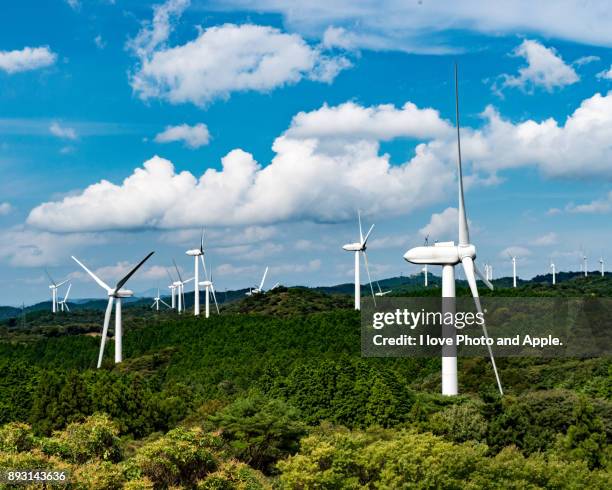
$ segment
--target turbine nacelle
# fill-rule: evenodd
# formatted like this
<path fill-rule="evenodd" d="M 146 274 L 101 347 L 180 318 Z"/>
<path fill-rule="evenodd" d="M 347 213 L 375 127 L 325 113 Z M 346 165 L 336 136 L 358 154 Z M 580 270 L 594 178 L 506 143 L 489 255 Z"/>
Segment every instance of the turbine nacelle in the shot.
<path fill-rule="evenodd" d="M 456 265 L 460 263 L 464 257 L 469 257 L 473 259 L 476 257 L 476 249 L 474 245 L 457 246 L 452 242 L 438 242 L 432 246 L 423 246 L 415 247 L 407 251 L 403 257 L 406 261 L 416 264 L 443 265 Z"/>
<path fill-rule="evenodd" d="M 346 251 L 351 251 L 355 252 L 367 250 L 365 244 L 361 245 L 363 244 L 357 242 L 356 243 L 344 244 L 342 248 Z"/>
<path fill-rule="evenodd" d="M 190 256 L 198 256 L 203 255 L 203 252 L 199 249 L 190 249 L 192 250 L 187 250 L 185 253 Z"/>
<path fill-rule="evenodd" d="M 119 291 L 113 290 L 109 291 L 108 294 L 109 297 L 122 298 L 134 297 L 134 292 L 131 290 L 123 289 L 117 290 Z"/>
<path fill-rule="evenodd" d="M 212 286 L 212 282 L 208 280 L 204 281 L 199 282 L 199 286 L 207 287 L 211 287 Z"/>

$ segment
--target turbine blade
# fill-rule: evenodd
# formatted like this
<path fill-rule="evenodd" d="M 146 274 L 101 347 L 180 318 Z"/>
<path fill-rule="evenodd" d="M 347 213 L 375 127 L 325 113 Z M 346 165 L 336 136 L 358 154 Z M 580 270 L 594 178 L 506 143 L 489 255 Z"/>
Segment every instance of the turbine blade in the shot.
<path fill-rule="evenodd" d="M 64 305 L 67 311 L 70 312 L 70 311 L 69 307 L 67 303 L 64 304 Z"/>
<path fill-rule="evenodd" d="M 114 297 L 110 295 L 105 315 L 101 343 L 98 360 L 97 366 L 98 370 L 101 367 L 105 344 L 107 336 L 110 319 L 114 301 Z"/>
<path fill-rule="evenodd" d="M 69 281 L 69 279 L 67 279 L 58 284 L 56 284 L 56 288 L 57 286 L 58 288 Z"/>
<path fill-rule="evenodd" d="M 366 268 L 366 270 L 368 277 L 369 284 L 374 304 L 376 307 L 376 303 L 375 296 L 373 288 L 370 274 L 368 261 L 366 252 L 364 250 L 363 253 Z"/>
<path fill-rule="evenodd" d="M 363 248 L 366 244 L 369 237 L 371 233 L 374 228 L 374 226 L 376 225 L 372 224 L 367 234 L 366 234 L 365 238 L 362 239 L 361 245 Z"/>
<path fill-rule="evenodd" d="M 44 269 L 47 276 L 53 285 L 56 286 L 56 284 L 55 282 L 49 273 L 47 268 Z"/>
<path fill-rule="evenodd" d="M 201 260 L 203 268 L 205 278 L 207 279 L 205 280 L 209 280 L 208 275 L 208 274 L 205 262 L 204 255 L 200 255 Z"/>
<path fill-rule="evenodd" d="M 204 227 L 202 227 L 201 237 L 200 250 L 201 253 L 204 253 L 204 234 Z"/>
<path fill-rule="evenodd" d="M 263 290 L 263 286 L 268 272 L 269 267 L 266 267 L 265 271 L 260 284 L 259 289 L 261 291 Z"/>
<path fill-rule="evenodd" d="M 71 256 L 73 260 L 83 268 L 95 281 L 97 283 L 104 289 L 108 292 L 110 292 L 113 290 L 108 285 L 99 278 L 92 272 L 74 256 Z"/>
<path fill-rule="evenodd" d="M 459 238 L 459 245 L 469 245 L 469 233 L 464 198 L 461 152 L 460 137 L 459 101 L 458 90 L 458 68 L 456 63 L 455 65 L 455 91 L 456 113 L 457 144 L 458 158 L 457 162 L 458 174 L 458 216 Z"/>
<path fill-rule="evenodd" d="M 174 280 L 171 275 L 168 269 L 166 267 L 166 271 L 170 280 L 170 283 L 173 284 L 174 282 Z"/>
<path fill-rule="evenodd" d="M 360 239 L 360 243 L 364 244 L 362 243 L 364 242 L 362 230 L 362 226 L 360 214 L 360 210 L 358 210 L 358 217 L 359 227 Z"/>
<path fill-rule="evenodd" d="M 218 304 L 216 298 L 215 290 L 213 285 L 211 283 L 211 290 L 212 294 L 216 309 L 218 315 L 219 313 L 220 315 Z"/>
<path fill-rule="evenodd" d="M 471 257 L 463 257 L 462 263 L 466 278 L 472 293 L 478 314 L 479 312 L 482 316 L 482 310 L 474 272 L 474 264 Z M 491 346 L 487 344 L 487 347 L 492 364 L 500 394 L 503 396 L 503 390 Z M 484 336 L 487 340 L 489 337 L 484 320 L 482 326 Z"/>
<path fill-rule="evenodd" d="M 154 301 L 151 306 L 152 309 L 155 305 L 156 305 L 157 301 Z"/>
<path fill-rule="evenodd" d="M 176 263 L 174 259 L 173 258 L 173 263 L 175 268 L 180 282 L 182 282 L 182 278 L 180 274 L 180 272 Z"/>
<path fill-rule="evenodd" d="M 116 290 L 118 291 L 142 265 L 156 252 L 152 251 L 133 268 L 127 275 L 118 282 L 116 286 Z"/>
<path fill-rule="evenodd" d="M 66 294 L 63 299 L 64 304 L 67 300 L 69 296 L 71 288 L 71 283 L 70 283 L 67 290 Z"/>
<path fill-rule="evenodd" d="M 172 307 L 165 302 L 165 301 L 160 299 L 160 302 L 166 306 L 167 308 L 171 308 Z"/>
<path fill-rule="evenodd" d="M 480 270 L 474 262 L 473 264 L 475 272 L 478 276 L 485 284 L 490 290 L 494 290 L 494 286 Z"/>

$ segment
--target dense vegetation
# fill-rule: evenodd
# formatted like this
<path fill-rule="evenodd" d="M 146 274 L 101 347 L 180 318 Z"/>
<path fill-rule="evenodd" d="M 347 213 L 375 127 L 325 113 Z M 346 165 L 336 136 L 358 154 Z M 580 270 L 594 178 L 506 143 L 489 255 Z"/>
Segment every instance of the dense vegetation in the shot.
<path fill-rule="evenodd" d="M 73 488 L 318 488 L 611 488 L 612 361 L 606 358 L 574 359 L 500 358 L 499 366 L 507 395 L 499 398 L 487 359 L 460 359 L 461 397 L 450 398 L 438 396 L 440 359 L 384 359 L 360 357 L 359 317 L 346 296 L 282 287 L 266 294 L 246 298 L 223 308 L 223 314 L 206 319 L 155 311 L 136 305 L 125 309 L 124 364 L 112 365 L 112 340 L 107 350 L 103 369 L 93 370 L 99 344 L 100 311 L 80 310 L 51 318 L 46 312 L 30 313 L 26 325 L 6 320 L 0 333 L 0 468 L 63 468 L 70 471 Z M 610 295 L 612 281 L 595 277 L 571 279 L 559 285 L 557 294 L 568 296 Z M 547 295 L 552 288 L 532 282 L 506 294 Z"/>

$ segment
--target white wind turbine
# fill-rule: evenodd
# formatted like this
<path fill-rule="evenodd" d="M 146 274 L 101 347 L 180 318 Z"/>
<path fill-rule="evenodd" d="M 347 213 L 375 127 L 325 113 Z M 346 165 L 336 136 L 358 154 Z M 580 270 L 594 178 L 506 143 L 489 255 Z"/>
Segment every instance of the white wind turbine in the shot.
<path fill-rule="evenodd" d="M 513 277 L 513 288 L 515 288 L 517 287 L 517 283 L 516 264 L 516 258 L 518 257 L 511 255 L 509 252 L 509 259 L 510 257 L 512 263 Z"/>
<path fill-rule="evenodd" d="M 119 280 L 113 289 L 99 278 L 74 256 L 71 257 L 78 264 L 94 279 L 96 283 L 106 290 L 109 299 L 105 314 L 100 348 L 97 366 L 97 369 L 101 367 L 109 324 L 114 303 L 115 305 L 115 363 L 122 363 L 122 298 L 132 297 L 134 295 L 133 291 L 122 288 L 131 277 L 155 252 L 150 252 L 147 256 L 136 265 L 129 273 Z"/>
<path fill-rule="evenodd" d="M 71 288 L 71 283 L 69 283 L 67 291 L 63 299 L 57 303 L 61 312 L 67 311 L 70 312 L 67 302 L 67 300 L 69 296 Z"/>
<path fill-rule="evenodd" d="M 422 267 L 422 271 L 424 274 L 424 287 L 428 287 L 428 264 L 425 264 L 423 268 Z M 429 236 L 428 234 L 425 238 L 424 242 L 424 246 L 428 246 L 429 244 L 428 242 Z"/>
<path fill-rule="evenodd" d="M 599 261 L 600 265 L 601 275 L 603 278 L 605 274 L 604 269 L 604 261 L 603 257 L 600 257 Z"/>
<path fill-rule="evenodd" d="M 160 296 L 160 292 L 159 287 L 157 291 L 157 295 L 154 299 L 154 301 L 150 308 L 156 307 L 156 311 L 160 311 L 159 310 L 160 303 L 164 305 L 169 308 L 171 308 Z"/>
<path fill-rule="evenodd" d="M 554 263 L 551 258 L 550 263 L 550 267 L 552 274 L 552 284 L 553 286 L 556 285 L 556 268 L 555 263 Z"/>
<path fill-rule="evenodd" d="M 186 254 L 194 257 L 194 315 L 199 316 L 200 312 L 199 283 L 199 264 L 198 257 L 203 257 L 204 255 L 203 241 L 204 235 L 204 229 L 202 229 L 200 247 L 196 249 L 191 249 L 186 251 Z"/>
<path fill-rule="evenodd" d="M 588 262 L 586 254 L 583 251 L 582 256 L 583 254 L 582 261 L 583 259 L 584 275 L 586 277 L 588 277 Z"/>
<path fill-rule="evenodd" d="M 56 283 L 49 273 L 47 269 L 44 270 L 51 283 L 48 288 L 51 290 L 52 302 L 52 312 L 55 313 L 57 312 L 58 300 L 58 288 L 68 282 L 68 279 L 65 280 L 59 283 L 60 284 Z"/>
<path fill-rule="evenodd" d="M 211 292 L 214 301 L 217 312 L 219 314 L 219 310 L 214 287 L 212 275 L 212 267 L 210 278 L 208 276 L 204 255 L 200 256 L 205 276 L 205 281 L 199 282 L 199 286 L 203 286 L 205 289 L 205 318 L 209 318 L 210 312 L 210 298 Z"/>
<path fill-rule="evenodd" d="M 178 266 L 173 258 L 173 263 L 177 273 L 179 280 L 174 282 L 175 287 L 177 288 L 178 300 L 177 299 L 178 307 L 178 313 L 181 313 L 186 307 L 185 301 L 184 286 L 195 279 L 193 277 L 184 281 L 183 282 Z"/>
<path fill-rule="evenodd" d="M 268 265 L 265 270 L 260 283 L 259 286 L 251 287 L 250 286 L 249 291 L 245 293 L 247 296 L 251 296 L 255 294 L 263 293 L 264 291 L 263 287 L 269 269 Z"/>
<path fill-rule="evenodd" d="M 404 256 L 405 260 L 417 264 L 442 265 L 442 298 L 455 298 L 455 266 L 462 264 L 465 276 L 472 293 L 477 311 L 482 314 L 482 309 L 479 297 L 475 274 L 492 290 L 493 286 L 475 265 L 476 247 L 470 243 L 468 224 L 464 199 L 460 139 L 457 68 L 455 64 L 456 115 L 457 125 L 457 141 L 458 157 L 457 162 L 458 184 L 458 246 L 453 242 L 438 242 L 432 247 L 416 247 L 407 251 Z M 453 339 L 452 346 L 445 347 L 442 353 L 442 395 L 456 395 L 458 390 L 456 341 L 456 330 L 453 325 L 443 326 L 444 337 Z M 488 350 L 500 394 L 504 394 L 491 347 L 487 345 Z M 450 305 L 443 301 L 444 309 L 453 313 L 455 308 L 454 301 Z M 488 339 L 486 324 L 482 325 L 484 337 Z"/>
<path fill-rule="evenodd" d="M 356 310 L 360 310 L 361 291 L 360 272 L 360 254 L 363 254 L 366 270 L 371 291 L 373 297 L 374 299 L 374 293 L 371 280 L 367 256 L 366 252 L 367 246 L 367 241 L 374 227 L 373 223 L 365 236 L 363 235 L 360 214 L 358 210 L 359 236 L 360 241 L 358 242 L 346 244 L 342 247 L 345 251 L 354 252 L 355 263 L 354 267 L 355 281 L 354 289 L 355 299 L 354 307 Z"/>

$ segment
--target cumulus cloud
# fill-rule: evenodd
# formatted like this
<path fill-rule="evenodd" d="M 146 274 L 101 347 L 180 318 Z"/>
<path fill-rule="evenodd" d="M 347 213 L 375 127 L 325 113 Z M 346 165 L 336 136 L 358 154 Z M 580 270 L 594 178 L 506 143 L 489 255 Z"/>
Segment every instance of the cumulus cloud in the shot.
<path fill-rule="evenodd" d="M 431 218 L 428 224 L 419 230 L 419 234 L 424 237 L 430 236 L 430 242 L 437 241 L 456 241 L 458 230 L 458 212 L 456 208 L 452 207 L 448 207 L 442 212 L 432 214 Z"/>
<path fill-rule="evenodd" d="M 608 213 L 612 211 L 612 190 L 606 197 L 592 201 L 592 202 L 584 204 L 578 204 L 578 205 L 571 203 L 567 205 L 565 209 L 570 213 L 587 214 Z"/>
<path fill-rule="evenodd" d="M 13 209 L 12 205 L 8 202 L 4 202 L 0 203 L 0 216 L 5 216 L 11 213 Z"/>
<path fill-rule="evenodd" d="M 513 52 L 513 56 L 521 57 L 526 60 L 527 65 L 519 69 L 518 75 L 502 75 L 502 82 L 500 90 L 509 87 L 515 87 L 531 93 L 535 87 L 541 87 L 551 93 L 555 88 L 560 88 L 578 82 L 579 77 L 571 65 L 566 64 L 553 48 L 548 48 L 536 41 L 525 39 Z"/>
<path fill-rule="evenodd" d="M 311 37 L 322 37 L 330 25 L 344 29 L 343 38 L 349 38 L 356 47 L 383 50 L 398 50 L 421 53 L 444 53 L 458 49 L 458 40 L 468 44 L 475 36 L 456 37 L 452 32 L 465 31 L 493 35 L 532 32 L 548 38 L 555 38 L 608 47 L 612 47 L 612 33 L 610 29 L 609 4 L 606 0 L 565 0 L 547 1 L 515 0 L 511 2 L 491 2 L 440 0 L 434 2 L 385 0 L 374 1 L 368 0 L 311 0 L 299 3 L 274 0 L 214 0 L 213 4 L 224 10 L 231 9 L 261 13 L 277 13 L 282 15 L 288 28 Z"/>
<path fill-rule="evenodd" d="M 177 172 L 172 162 L 159 157 L 153 157 L 120 184 L 102 181 L 60 201 L 45 203 L 32 210 L 27 222 L 39 227 L 68 231 L 111 229 L 182 228 L 205 224 L 213 226 L 260 225 L 295 220 L 309 220 L 317 222 L 332 222 L 353 217 L 357 201 L 372 214 L 383 212 L 398 214 L 427 205 L 442 198 L 454 182 L 454 147 L 450 141 L 447 145 L 435 139 L 438 134 L 447 133 L 448 123 L 441 121 L 437 113 L 429 109 L 420 110 L 409 104 L 400 109 L 376 108 L 365 112 L 361 119 L 363 128 L 351 135 L 346 127 L 329 125 L 323 132 L 314 133 L 308 122 L 319 120 L 315 115 L 299 114 L 286 133 L 278 137 L 273 144 L 274 157 L 268 165 L 262 166 L 248 153 L 240 149 L 232 150 L 222 160 L 222 170 L 209 168 L 199 178 L 188 172 Z M 379 139 L 391 139 L 401 134 L 398 121 L 405 125 L 401 136 L 427 138 L 433 141 L 419 144 L 412 158 L 400 165 L 390 165 L 389 155 L 379 153 Z M 344 111 L 325 106 L 319 110 L 335 118 Z M 415 124 L 412 119 L 425 121 L 422 125 Z"/>
<path fill-rule="evenodd" d="M 558 242 L 558 238 L 557 234 L 553 232 L 550 232 L 538 237 L 534 240 L 533 240 L 532 244 L 536 246 L 547 246 L 556 244 Z"/>
<path fill-rule="evenodd" d="M 605 70 L 597 74 L 597 78 L 603 79 L 612 80 L 612 64 L 608 70 Z"/>
<path fill-rule="evenodd" d="M 398 215 L 439 202 L 454 191 L 456 147 L 451 125 L 431 109 L 420 109 L 409 103 L 397 108 L 388 105 L 368 107 L 348 103 L 296 115 L 288 129 L 275 140 L 272 147 L 274 155 L 269 164 L 261 164 L 249 153 L 241 149 L 233 149 L 221 161 L 221 169 L 207 168 L 201 176 L 177 170 L 171 161 L 155 156 L 118 185 L 104 180 L 61 200 L 41 204 L 31 211 L 27 223 L 41 228 L 73 232 L 98 230 L 155 228 L 172 229 L 203 226 L 266 225 L 289 221 L 335 222 L 353 218 L 357 204 L 372 214 Z M 484 124 L 480 129 L 465 128 L 462 134 L 462 146 L 466 168 L 466 185 L 481 185 L 493 181 L 498 171 L 525 166 L 536 166 L 546 177 L 612 178 L 612 146 L 612 97 L 612 93 L 605 96 L 598 94 L 586 100 L 560 125 L 554 120 L 509 122 L 490 106 L 483 112 Z M 409 159 L 397 165 L 390 165 L 389 155 L 380 153 L 380 143 L 399 137 L 415 138 L 420 141 Z M 431 238 L 444 239 L 433 230 Z"/>
<path fill-rule="evenodd" d="M 195 149 L 208 144 L 210 137 L 208 129 L 206 125 L 202 123 L 199 123 L 193 126 L 185 124 L 174 126 L 167 126 L 164 131 L 161 132 L 156 135 L 154 141 L 158 143 L 183 142 L 188 148 Z"/>
<path fill-rule="evenodd" d="M 43 68 L 54 64 L 58 56 L 50 50 L 46 45 L 42 47 L 25 47 L 21 50 L 5 51 L 0 51 L 0 69 L 10 74 Z"/>
<path fill-rule="evenodd" d="M 58 122 L 54 122 L 49 126 L 49 130 L 51 134 L 59 138 L 73 140 L 77 139 L 77 134 L 75 129 L 70 127 L 62 127 Z"/>
<path fill-rule="evenodd" d="M 130 82 L 133 89 L 142 99 L 159 98 L 175 103 L 189 102 L 201 106 L 219 98 L 227 98 L 234 91 L 253 91 L 266 92 L 278 87 L 308 79 L 323 82 L 331 82 L 339 72 L 350 66 L 350 61 L 344 57 L 326 53 L 322 47 L 312 47 L 299 35 L 285 33 L 273 27 L 250 24 L 239 25 L 227 24 L 201 29 L 196 39 L 179 46 L 170 47 L 166 44 L 174 23 L 190 2 L 182 0 L 169 0 L 165 4 L 155 7 L 153 21 L 146 24 L 128 46 L 139 57 L 139 63 L 130 76 Z"/>

